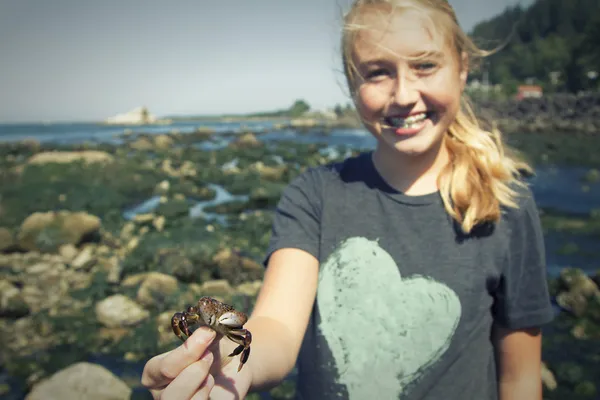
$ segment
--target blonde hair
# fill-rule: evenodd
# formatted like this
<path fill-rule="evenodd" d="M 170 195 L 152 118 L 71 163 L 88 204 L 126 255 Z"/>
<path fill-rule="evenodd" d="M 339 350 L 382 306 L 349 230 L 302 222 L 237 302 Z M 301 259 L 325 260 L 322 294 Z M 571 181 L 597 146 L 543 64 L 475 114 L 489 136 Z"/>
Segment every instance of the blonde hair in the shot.
<path fill-rule="evenodd" d="M 500 219 L 502 206 L 517 207 L 515 187 L 525 185 L 519 178 L 521 171 L 532 172 L 531 167 L 517 157 L 515 153 L 503 144 L 501 134 L 495 126 L 486 130 L 481 126 L 466 96 L 463 92 L 460 107 L 455 119 L 448 129 L 445 144 L 450 155 L 450 161 L 438 178 L 438 183 L 445 208 L 452 218 L 456 220 L 466 234 L 478 225 L 487 222 L 495 222 Z M 470 68 L 478 60 L 492 53 L 479 49 L 460 27 L 453 9 L 446 0 L 355 0 L 349 12 L 344 17 L 344 29 L 342 37 L 342 57 L 344 72 L 352 97 L 355 101 L 356 69 L 352 62 L 353 42 L 356 34 L 367 27 L 359 23 L 360 14 L 367 7 L 386 5 L 393 12 L 399 9 L 414 9 L 420 11 L 430 11 L 432 21 L 438 15 L 434 25 L 436 29 L 454 48 L 458 61 L 462 65 L 462 55 L 467 54 Z M 386 9 L 388 16 L 390 10 Z"/>

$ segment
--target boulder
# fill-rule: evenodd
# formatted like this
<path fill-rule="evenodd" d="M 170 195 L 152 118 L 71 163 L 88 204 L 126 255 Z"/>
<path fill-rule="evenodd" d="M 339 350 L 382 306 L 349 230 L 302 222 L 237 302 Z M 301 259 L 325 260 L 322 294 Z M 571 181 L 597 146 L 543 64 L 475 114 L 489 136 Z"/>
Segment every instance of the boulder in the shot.
<path fill-rule="evenodd" d="M 150 316 L 148 312 L 135 302 L 127 297 L 119 294 L 108 297 L 96 304 L 96 315 L 100 323 L 109 328 L 126 327 L 133 326 Z"/>
<path fill-rule="evenodd" d="M 72 365 L 56 373 L 50 377 L 34 385 L 32 391 L 27 395 L 26 400 L 58 399 L 65 400 L 78 400 L 82 399 L 91 400 L 126 400 L 130 399 L 132 391 L 130 387 L 105 368 L 95 364 L 85 362 L 81 362 Z"/>
<path fill-rule="evenodd" d="M 63 245 L 70 244 L 77 245 L 84 239 L 98 233 L 101 226 L 101 220 L 97 217 L 84 212 L 72 212 L 63 210 L 54 212 L 37 212 L 32 214 L 24 220 L 17 235 L 17 240 L 20 247 L 27 251 L 57 252 Z"/>
<path fill-rule="evenodd" d="M 87 150 L 83 151 L 49 151 L 36 154 L 29 158 L 27 163 L 30 165 L 41 165 L 49 163 L 58 163 L 62 164 L 82 161 L 87 164 L 98 163 L 110 163 L 114 161 L 114 157 L 110 154 L 103 151 Z"/>

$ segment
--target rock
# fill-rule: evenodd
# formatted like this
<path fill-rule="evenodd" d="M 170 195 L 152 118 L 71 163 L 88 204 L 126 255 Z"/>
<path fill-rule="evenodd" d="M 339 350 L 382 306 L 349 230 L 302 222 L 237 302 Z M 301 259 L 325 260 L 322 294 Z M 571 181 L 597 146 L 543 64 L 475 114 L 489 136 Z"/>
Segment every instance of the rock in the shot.
<path fill-rule="evenodd" d="M 572 292 L 561 292 L 556 298 L 557 303 L 560 307 L 578 317 L 582 317 L 585 312 L 587 304 L 587 298 L 580 293 Z"/>
<path fill-rule="evenodd" d="M 96 260 L 92 257 L 94 256 L 92 247 L 88 246 L 83 249 L 76 257 L 71 263 L 71 267 L 78 269 L 88 269 L 94 264 Z"/>
<path fill-rule="evenodd" d="M 249 282 L 245 282 L 237 286 L 235 290 L 237 292 L 242 294 L 253 298 L 257 296 L 262 286 L 262 281 L 260 280 L 255 280 L 257 281 Z"/>
<path fill-rule="evenodd" d="M 157 184 L 155 188 L 154 193 L 158 195 L 167 195 L 170 189 L 170 183 L 168 180 L 164 180 Z"/>
<path fill-rule="evenodd" d="M 597 391 L 596 387 L 594 383 L 589 381 L 582 381 L 584 382 L 579 382 L 575 387 L 574 391 L 576 395 L 583 396 L 586 398 L 591 398 L 591 397 L 596 395 Z"/>
<path fill-rule="evenodd" d="M 156 231 L 161 232 L 162 232 L 164 228 L 166 223 L 166 219 L 165 216 L 162 215 L 157 217 L 152 221 L 152 224 L 156 230 Z"/>
<path fill-rule="evenodd" d="M 579 293 L 585 297 L 590 297 L 600 292 L 600 290 L 594 281 L 582 270 L 575 268 L 566 268 L 561 271 L 560 278 L 563 284 L 567 289 L 569 291 L 573 291 Z"/>
<path fill-rule="evenodd" d="M 555 373 L 558 380 L 559 381 L 567 383 L 573 385 L 581 381 L 585 375 L 583 367 L 572 361 L 566 361 L 559 364 L 555 369 Z"/>
<path fill-rule="evenodd" d="M 164 150 L 171 148 L 173 144 L 173 139 L 166 135 L 162 134 L 154 137 L 154 144 L 155 148 L 159 149 Z"/>
<path fill-rule="evenodd" d="M 140 239 L 137 237 L 133 237 L 132 239 L 128 241 L 124 248 L 129 253 L 131 252 L 137 248 L 140 242 Z"/>
<path fill-rule="evenodd" d="M 20 294 L 32 313 L 36 314 L 43 310 L 49 310 L 63 307 L 72 308 L 75 302 L 69 295 L 70 291 L 88 288 L 91 281 L 92 275 L 87 272 L 68 268 L 62 256 L 50 254 L 42 254 L 35 252 L 27 253 L 13 253 L 5 255 L 0 255 L 0 265 L 10 266 L 10 273 L 6 279 L 10 281 L 19 283 Z"/>
<path fill-rule="evenodd" d="M 147 307 L 151 307 L 166 303 L 165 298 L 173 295 L 178 289 L 178 282 L 176 278 L 165 274 L 154 272 L 146 274 L 146 277 L 140 286 L 137 293 L 137 301 L 141 304 Z"/>
<path fill-rule="evenodd" d="M 39 153 L 32 156 L 27 163 L 30 165 L 41 165 L 49 163 L 62 163 L 60 164 L 82 161 L 87 164 L 96 163 L 110 163 L 114 161 L 114 157 L 108 153 L 102 151 L 90 150 L 86 150 L 84 151 L 54 151 Z"/>
<path fill-rule="evenodd" d="M 258 147 L 262 146 L 262 142 L 258 140 L 254 134 L 249 132 L 241 135 L 229 144 L 229 147 L 238 148 L 247 148 Z"/>
<path fill-rule="evenodd" d="M 58 251 L 61 245 L 68 244 L 78 245 L 84 239 L 99 233 L 101 222 L 98 217 L 82 212 L 59 211 L 57 212 L 35 212 L 25 219 L 20 228 L 17 238 L 20 247 L 26 250 L 39 250 L 43 252 L 51 252 Z"/>
<path fill-rule="evenodd" d="M 171 321 L 172 317 L 175 312 L 180 312 L 181 310 L 175 311 L 167 311 L 162 313 L 157 316 L 155 320 L 157 325 L 158 337 L 158 345 L 162 348 L 174 342 L 177 343 L 177 342 L 181 343 L 180 341 L 174 333 L 171 326 Z"/>
<path fill-rule="evenodd" d="M 589 337 L 586 332 L 586 326 L 585 322 L 581 321 L 580 320 L 571 330 L 571 335 L 575 338 L 580 340 L 584 340 L 589 338 Z"/>
<path fill-rule="evenodd" d="M 247 281 L 251 281 L 261 279 L 264 273 L 264 268 L 257 262 L 249 258 L 242 256 L 228 248 L 224 248 L 220 250 L 213 256 L 212 261 L 218 268 L 220 277 L 227 280 L 233 284 L 238 284 Z"/>
<path fill-rule="evenodd" d="M 45 400 L 49 399 L 74 400 L 84 399 L 89 400 L 129 400 L 131 395 L 132 391 L 128 386 L 109 371 L 103 367 L 92 363 L 81 362 L 72 365 L 56 373 L 50 377 L 37 383 L 26 397 L 26 400 Z"/>
<path fill-rule="evenodd" d="M 159 250 L 155 255 L 154 263 L 164 266 L 166 272 L 174 276 L 180 281 L 190 283 L 188 282 L 203 281 L 209 279 L 211 274 L 211 270 L 196 267 L 192 261 L 178 248 L 165 248 Z"/>
<path fill-rule="evenodd" d="M 115 284 L 120 282 L 123 269 L 122 262 L 117 256 L 113 256 L 106 258 L 102 257 L 97 260 L 97 265 L 101 268 L 99 269 L 108 273 L 107 278 L 107 282 L 111 284 Z"/>
<path fill-rule="evenodd" d="M 196 165 L 187 159 L 186 161 L 184 161 L 179 170 L 179 174 L 184 177 L 195 177 L 197 174 Z"/>
<path fill-rule="evenodd" d="M 560 286 L 567 289 L 559 293 L 556 298 L 558 304 L 564 309 L 570 312 L 577 317 L 583 317 L 586 311 L 589 301 L 597 301 L 600 297 L 600 290 L 592 278 L 588 276 L 581 270 L 573 268 L 565 268 L 560 275 Z"/>
<path fill-rule="evenodd" d="M 214 297 L 220 300 L 220 301 L 224 301 L 232 296 L 235 292 L 227 280 L 211 280 L 203 283 L 201 287 L 201 296 L 207 296 Z"/>
<path fill-rule="evenodd" d="M 262 163 L 259 161 L 249 166 L 249 170 L 255 171 L 263 178 L 267 180 L 276 181 L 281 181 L 288 168 L 286 165 L 276 166 L 278 167 L 267 166 Z"/>
<path fill-rule="evenodd" d="M 137 139 L 133 142 L 129 144 L 130 147 L 135 150 L 140 151 L 145 151 L 152 150 L 154 146 L 153 142 L 149 140 L 149 139 L 145 137 L 142 137 Z"/>
<path fill-rule="evenodd" d="M 155 213 L 146 213 L 142 214 L 136 214 L 131 220 L 137 224 L 145 224 L 153 221 L 155 217 Z"/>
<path fill-rule="evenodd" d="M 119 294 L 108 297 L 97 303 L 95 309 L 97 317 L 100 323 L 109 328 L 134 326 L 149 316 L 149 312 L 132 300 L 125 296 Z"/>
<path fill-rule="evenodd" d="M 299 118 L 295 119 L 290 120 L 290 126 L 293 128 L 309 128 L 318 126 L 320 124 L 315 119 L 307 118 Z"/>
<path fill-rule="evenodd" d="M 0 282 L 0 317 L 19 318 L 29 314 L 29 308 L 22 295 L 19 289 L 8 281 L 3 279 Z"/>
<path fill-rule="evenodd" d="M 60 246 L 58 252 L 63 258 L 65 262 L 70 263 L 71 263 L 79 253 L 78 249 L 72 244 L 71 243 Z"/>
<path fill-rule="evenodd" d="M 136 226 L 134 222 L 128 221 L 123 226 L 119 234 L 119 238 L 125 241 L 127 241 L 131 239 L 134 235 L 136 228 Z"/>
<path fill-rule="evenodd" d="M 541 367 L 541 376 L 542 382 L 545 388 L 551 391 L 555 390 L 558 387 L 556 379 L 551 371 L 544 362 L 542 362 Z"/>
<path fill-rule="evenodd" d="M 121 285 L 124 287 L 133 287 L 141 284 L 147 277 L 149 273 L 137 273 L 139 274 L 134 274 L 126 277 L 122 282 Z"/>
<path fill-rule="evenodd" d="M 2 227 L 0 227 L 0 253 L 3 252 L 8 251 L 14 247 L 15 245 L 15 241 L 13 235 L 9 229 Z"/>

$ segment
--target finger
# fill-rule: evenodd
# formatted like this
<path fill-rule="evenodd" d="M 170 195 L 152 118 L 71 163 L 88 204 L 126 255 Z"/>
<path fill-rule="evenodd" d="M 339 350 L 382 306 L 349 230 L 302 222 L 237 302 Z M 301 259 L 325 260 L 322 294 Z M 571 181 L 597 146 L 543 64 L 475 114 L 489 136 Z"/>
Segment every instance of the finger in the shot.
<path fill-rule="evenodd" d="M 237 365 L 231 364 L 218 375 L 215 375 L 215 381 L 214 386 L 210 392 L 210 399 L 227 400 L 238 400 L 245 397 L 249 389 L 249 385 L 251 380 L 248 369 L 242 369 L 239 373 L 237 370 Z"/>
<path fill-rule="evenodd" d="M 173 351 L 172 350 L 153 357 L 145 364 L 142 375 L 141 380 L 141 384 L 148 389 L 152 389 L 158 386 L 155 383 L 158 374 L 160 370 L 160 364 L 163 359 Z"/>
<path fill-rule="evenodd" d="M 157 400 L 161 398 L 161 393 L 162 395 L 163 390 L 155 389 L 150 389 L 149 391 L 151 394 L 153 399 Z"/>
<path fill-rule="evenodd" d="M 148 362 L 144 371 L 144 375 L 146 378 L 143 382 L 144 386 L 150 389 L 159 389 L 164 387 L 176 378 L 186 367 L 199 360 L 215 337 L 215 332 L 209 328 L 202 327 L 198 329 L 181 345 L 175 349 L 162 355 L 155 357 Z"/>
<path fill-rule="evenodd" d="M 185 368 L 166 388 L 161 395 L 161 399 L 189 399 L 199 390 L 206 380 L 211 365 L 214 358 L 212 352 L 207 351 L 199 361 L 194 362 Z"/>
<path fill-rule="evenodd" d="M 209 374 L 199 389 L 190 400 L 208 400 L 215 383 L 213 376 Z"/>

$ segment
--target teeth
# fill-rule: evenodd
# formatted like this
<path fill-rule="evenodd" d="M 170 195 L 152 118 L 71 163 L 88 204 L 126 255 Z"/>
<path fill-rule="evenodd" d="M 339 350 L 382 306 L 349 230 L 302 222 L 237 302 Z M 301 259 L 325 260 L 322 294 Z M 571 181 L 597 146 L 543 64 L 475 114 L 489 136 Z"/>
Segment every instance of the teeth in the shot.
<path fill-rule="evenodd" d="M 404 118 L 392 117 L 386 119 L 392 126 L 397 127 L 409 128 L 422 121 L 427 118 L 427 113 L 421 113 L 419 114 L 413 115 L 405 119 Z"/>

